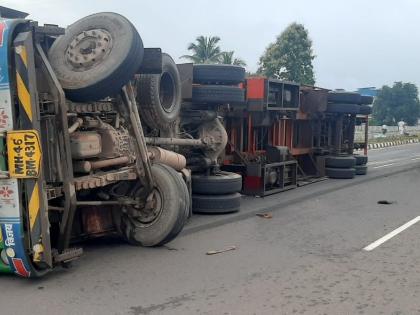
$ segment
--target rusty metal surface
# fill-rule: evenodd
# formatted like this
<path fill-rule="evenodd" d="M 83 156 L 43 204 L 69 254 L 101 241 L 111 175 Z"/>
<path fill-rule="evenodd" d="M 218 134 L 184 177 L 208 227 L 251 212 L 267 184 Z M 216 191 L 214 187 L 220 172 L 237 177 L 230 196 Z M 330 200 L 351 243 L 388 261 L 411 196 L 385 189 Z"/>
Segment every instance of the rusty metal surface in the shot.
<path fill-rule="evenodd" d="M 82 132 L 75 132 L 70 135 L 70 142 L 72 158 L 75 159 L 82 159 L 94 157 L 98 156 L 102 151 L 102 146 L 101 135 L 94 131 L 84 131 Z"/>
<path fill-rule="evenodd" d="M 69 110 L 70 112 L 79 113 L 88 113 L 105 112 L 109 112 L 113 110 L 114 108 L 113 103 L 109 102 L 102 101 L 102 102 L 80 103 L 78 103 L 72 102 L 67 100 L 66 102 Z"/>
<path fill-rule="evenodd" d="M 134 149 L 136 153 L 136 170 L 138 175 L 140 179 L 142 179 L 145 186 L 145 194 L 149 192 L 153 189 L 154 185 L 154 181 L 151 170 L 151 165 L 147 151 L 146 141 L 144 135 L 143 128 L 142 126 L 133 88 L 130 83 L 125 86 L 122 89 L 121 95 L 123 99 L 124 104 L 127 108 L 128 113 L 131 126 L 131 130 L 134 135 L 136 143 Z"/>
<path fill-rule="evenodd" d="M 173 168 L 178 171 L 180 171 L 186 167 L 186 159 L 183 155 L 176 153 L 172 151 L 166 150 L 159 147 L 148 147 L 149 155 L 150 159 L 155 163 L 161 163 L 169 166 Z"/>
<path fill-rule="evenodd" d="M 74 182 L 76 190 L 89 189 L 97 188 L 106 186 L 113 183 L 123 180 L 134 180 L 138 177 L 136 171 L 134 167 L 129 167 L 127 168 L 113 171 L 98 173 L 91 175 L 79 177 L 74 178 Z"/>
<path fill-rule="evenodd" d="M 102 143 L 102 150 L 98 157 L 103 158 L 114 158 L 122 156 L 126 156 L 130 157 L 134 160 L 133 146 L 133 142 L 127 130 L 121 128 L 117 130 L 107 124 L 102 124 L 109 127 L 107 128 L 100 128 L 97 132 L 101 135 Z"/>
<path fill-rule="evenodd" d="M 83 228 L 84 232 L 90 236 L 95 236 L 101 235 L 114 229 L 114 224 L 112 215 L 110 207 L 96 206 L 86 206 L 82 207 L 78 207 L 78 209 L 81 213 Z"/>
<path fill-rule="evenodd" d="M 147 144 L 156 145 L 164 145 L 189 146 L 204 147 L 205 143 L 200 139 L 193 139 L 173 138 L 152 137 L 145 137 L 145 140 Z"/>
<path fill-rule="evenodd" d="M 93 170 L 104 168 L 112 166 L 120 165 L 129 163 L 130 161 L 129 157 L 125 156 L 124 156 L 116 158 L 104 160 L 94 161 L 90 162 L 91 168 Z"/>
<path fill-rule="evenodd" d="M 38 69 L 38 73 L 42 73 L 44 76 L 44 80 L 38 80 L 44 84 L 54 103 L 54 107 L 57 111 L 56 116 L 56 127 L 58 131 L 58 139 L 61 161 L 60 167 L 62 168 L 64 201 L 63 210 L 62 222 L 60 225 L 59 252 L 61 252 L 68 247 L 70 240 L 76 205 L 76 199 L 75 188 L 73 180 L 73 169 L 71 156 L 70 139 L 68 132 L 67 110 L 67 106 L 63 89 L 57 79 L 40 44 L 36 44 L 36 51 L 40 59 L 40 66 Z"/>

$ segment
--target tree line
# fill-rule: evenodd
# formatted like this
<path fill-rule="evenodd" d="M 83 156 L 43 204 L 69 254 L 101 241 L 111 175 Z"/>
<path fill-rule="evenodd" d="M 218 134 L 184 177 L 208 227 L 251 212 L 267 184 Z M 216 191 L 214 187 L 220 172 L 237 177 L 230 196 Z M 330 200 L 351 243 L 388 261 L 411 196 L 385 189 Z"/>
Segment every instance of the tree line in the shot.
<path fill-rule="evenodd" d="M 315 79 L 312 62 L 315 57 L 312 47 L 312 42 L 309 36 L 308 32 L 302 24 L 292 23 L 277 37 L 276 41 L 270 44 L 260 58 L 257 74 L 259 74 L 288 81 L 299 82 L 303 84 L 314 85 Z M 188 49 L 191 54 L 180 57 L 186 59 L 198 64 L 210 64 L 214 63 L 223 64 L 230 64 L 242 66 L 247 66 L 244 60 L 235 56 L 235 51 L 222 51 L 219 45 L 221 40 L 219 36 L 198 36 L 195 41 L 189 44 Z"/>
<path fill-rule="evenodd" d="M 262 55 L 259 60 L 259 68 L 255 74 L 308 85 L 315 85 L 315 77 L 313 65 L 313 61 L 316 57 L 312 47 L 312 41 L 309 36 L 308 30 L 302 24 L 296 23 L 292 23 L 281 33 L 277 37 L 275 41 L 269 44 Z M 411 83 L 395 82 L 392 87 L 386 85 L 379 89 L 373 105 L 373 115 L 372 123 L 377 124 L 396 125 L 399 121 L 403 120 L 409 125 L 416 125 L 420 115 L 420 105 L 417 86 Z M 192 54 L 181 56 L 196 64 L 229 64 L 241 66 L 247 66 L 244 60 L 236 56 L 234 51 L 223 51 L 220 47 L 220 37 L 216 36 L 198 36 L 195 41 L 189 44 L 188 50 Z"/>

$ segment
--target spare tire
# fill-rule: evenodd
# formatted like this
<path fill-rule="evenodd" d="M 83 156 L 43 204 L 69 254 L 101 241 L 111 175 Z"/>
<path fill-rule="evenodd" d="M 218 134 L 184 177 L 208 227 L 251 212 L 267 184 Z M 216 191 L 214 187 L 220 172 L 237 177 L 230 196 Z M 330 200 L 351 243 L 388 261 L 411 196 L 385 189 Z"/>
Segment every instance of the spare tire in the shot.
<path fill-rule="evenodd" d="M 192 175 L 192 192 L 195 194 L 216 195 L 221 194 L 228 194 L 233 193 L 240 192 L 242 188 L 242 176 L 238 174 L 229 172 L 222 171 L 212 175 Z"/>
<path fill-rule="evenodd" d="M 162 53 L 162 74 L 140 74 L 137 83 L 137 98 L 140 114 L 143 121 L 152 129 L 168 129 L 168 125 L 175 121 L 179 116 L 181 108 L 181 81 L 177 66 L 172 58 L 168 54 Z"/>
<path fill-rule="evenodd" d="M 205 85 L 199 86 L 193 86 L 192 97 L 192 101 L 195 103 L 223 104 L 241 104 L 245 102 L 245 90 L 241 88 L 233 86 L 209 85 Z"/>
<path fill-rule="evenodd" d="M 205 65 L 202 64 L 198 65 L 193 65 L 193 82 L 199 84 L 220 84 L 233 85 L 241 83 L 245 80 L 245 68 L 239 66 L 231 65 Z"/>
<path fill-rule="evenodd" d="M 367 105 L 361 105 L 359 110 L 359 114 L 364 115 L 370 115 L 372 112 L 372 107 Z"/>
<path fill-rule="evenodd" d="M 337 104 L 333 103 L 334 104 L 329 104 L 328 103 L 326 112 L 331 113 L 351 114 L 358 114 L 361 106 L 356 104 L 347 104 L 341 103 Z"/>
<path fill-rule="evenodd" d="M 97 100 L 116 95 L 127 82 L 133 78 L 142 61 L 144 53 L 143 43 L 140 36 L 132 24 L 124 17 L 118 14 L 106 12 L 90 15 L 81 19 L 68 27 L 65 34 L 57 38 L 49 50 L 48 54 L 50 63 L 57 77 L 65 92 L 67 98 L 80 102 Z"/>
<path fill-rule="evenodd" d="M 360 104 L 362 99 L 361 95 L 359 93 L 351 92 L 329 92 L 328 95 L 328 102 L 335 103 L 356 104 Z"/>
<path fill-rule="evenodd" d="M 326 175 L 331 178 L 338 179 L 351 179 L 355 177 L 355 172 L 357 171 L 353 168 L 326 168 L 325 171 Z"/>
<path fill-rule="evenodd" d="M 326 167 L 333 168 L 351 168 L 355 166 L 356 164 L 356 158 L 353 156 L 328 156 L 325 161 L 325 163 Z"/>
<path fill-rule="evenodd" d="M 241 195 L 238 193 L 232 193 L 234 194 L 216 195 L 205 195 L 193 194 L 192 197 L 193 209 L 193 213 L 216 214 L 220 214 L 231 213 L 236 212 L 240 210 L 240 205 Z"/>

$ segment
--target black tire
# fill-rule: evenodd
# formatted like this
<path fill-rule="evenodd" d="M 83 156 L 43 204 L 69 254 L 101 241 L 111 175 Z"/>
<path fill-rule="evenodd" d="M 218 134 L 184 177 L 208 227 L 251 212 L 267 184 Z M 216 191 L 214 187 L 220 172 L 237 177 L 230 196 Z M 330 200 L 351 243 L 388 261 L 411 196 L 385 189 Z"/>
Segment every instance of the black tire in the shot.
<path fill-rule="evenodd" d="M 194 194 L 192 195 L 193 205 L 193 213 L 212 214 L 223 214 L 236 212 L 240 210 L 240 205 L 241 195 L 238 193 L 232 193 L 234 194 L 220 195 L 204 195 Z"/>
<path fill-rule="evenodd" d="M 329 168 L 353 168 L 356 164 L 356 158 L 352 156 L 330 156 L 326 158 L 325 163 L 326 167 Z"/>
<path fill-rule="evenodd" d="M 161 207 L 160 208 L 160 214 L 153 221 L 145 223 L 137 219 L 126 216 L 123 217 L 123 230 L 128 241 L 134 245 L 149 246 L 161 246 L 175 238 L 185 225 L 188 201 L 185 200 L 185 192 L 180 184 L 179 174 L 171 168 L 158 164 L 152 165 L 152 174 L 154 178 L 156 190 L 160 198 Z"/>
<path fill-rule="evenodd" d="M 190 215 L 190 195 L 187 187 L 182 177 L 182 175 L 170 167 L 165 165 L 161 164 L 161 166 L 167 169 L 178 181 L 179 194 L 182 200 L 181 209 L 184 208 L 184 216 L 180 215 L 178 218 L 179 221 L 175 224 L 173 229 L 168 235 L 161 243 L 161 245 L 165 244 L 176 238 L 176 237 L 182 230 Z"/>
<path fill-rule="evenodd" d="M 168 129 L 168 125 L 174 122 L 179 116 L 181 108 L 181 81 L 177 66 L 174 61 L 169 55 L 164 53 L 162 56 L 162 74 L 141 74 L 137 82 L 137 100 L 141 117 L 148 126 L 153 129 Z"/>
<path fill-rule="evenodd" d="M 371 96 L 361 96 L 361 100 L 360 104 L 365 105 L 369 105 L 373 103 L 374 98 Z"/>
<path fill-rule="evenodd" d="M 363 165 L 367 164 L 368 160 L 368 156 L 364 155 L 354 155 L 354 157 L 356 160 L 356 165 Z"/>
<path fill-rule="evenodd" d="M 68 98 L 74 101 L 93 101 L 118 94 L 121 89 L 134 75 L 141 65 L 144 53 L 143 44 L 140 36 L 132 24 L 124 17 L 118 14 L 106 12 L 90 15 L 81 19 L 68 27 L 65 34 L 57 38 L 51 47 L 48 54 L 50 63 Z M 90 58 L 87 62 L 83 57 Z M 76 43 L 76 36 L 79 40 Z"/>
<path fill-rule="evenodd" d="M 370 115 L 372 112 L 372 107 L 368 105 L 361 105 L 359 110 L 359 114 L 364 115 Z"/>
<path fill-rule="evenodd" d="M 333 103 L 355 104 L 360 104 L 361 102 L 361 96 L 359 93 L 349 92 L 329 92 L 328 95 L 328 102 Z"/>
<path fill-rule="evenodd" d="M 351 179 L 355 177 L 355 172 L 356 172 L 355 168 L 326 168 L 325 171 L 326 175 L 331 178 L 338 179 Z"/>
<path fill-rule="evenodd" d="M 328 103 L 326 112 L 331 113 L 354 114 L 358 114 L 361 106 L 356 104 L 337 104 L 333 103 L 335 104 L 329 104 Z"/>
<path fill-rule="evenodd" d="M 195 194 L 211 195 L 228 194 L 240 192 L 242 188 L 242 176 L 238 174 L 229 172 L 221 171 L 216 174 L 208 176 L 206 175 L 192 175 L 192 192 Z"/>
<path fill-rule="evenodd" d="M 197 84 L 218 84 L 233 85 L 241 83 L 245 80 L 245 70 L 243 67 L 232 65 L 194 65 L 193 70 L 193 82 Z"/>
<path fill-rule="evenodd" d="M 241 104 L 245 102 L 245 93 L 244 89 L 238 87 L 232 86 L 208 85 L 203 85 L 201 86 L 193 86 L 192 97 L 192 101 L 195 103 L 225 104 L 229 103 L 234 104 Z"/>
<path fill-rule="evenodd" d="M 355 174 L 358 175 L 366 175 L 367 173 L 367 168 L 369 168 L 365 165 L 356 165 L 355 168 Z"/>

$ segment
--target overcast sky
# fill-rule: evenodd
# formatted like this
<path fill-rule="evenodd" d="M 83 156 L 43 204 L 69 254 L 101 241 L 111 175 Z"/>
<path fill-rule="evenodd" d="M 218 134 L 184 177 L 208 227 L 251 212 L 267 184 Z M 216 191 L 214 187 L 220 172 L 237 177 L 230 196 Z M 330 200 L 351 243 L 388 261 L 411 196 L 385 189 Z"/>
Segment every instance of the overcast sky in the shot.
<path fill-rule="evenodd" d="M 145 47 L 160 47 L 176 59 L 182 55 L 187 54 L 187 45 L 199 35 L 216 35 L 221 37 L 221 47 L 225 50 L 235 50 L 238 56 L 247 62 L 249 70 L 254 71 L 258 68 L 258 59 L 268 44 L 292 22 L 303 23 L 309 31 L 316 56 L 314 63 L 317 86 L 329 88 L 343 88 L 351 90 L 361 87 L 372 86 L 378 87 L 398 81 L 412 82 L 420 86 L 420 0 L 344 0 L 287 0 L 223 0 L 100 0 L 3 0 L 1 5 L 28 12 L 31 18 L 42 23 L 50 23 L 65 26 L 86 15 L 102 11 L 113 11 L 125 15 L 137 28 L 143 40 Z"/>

